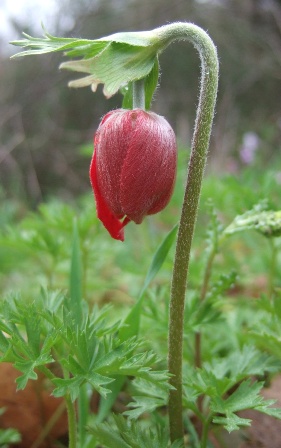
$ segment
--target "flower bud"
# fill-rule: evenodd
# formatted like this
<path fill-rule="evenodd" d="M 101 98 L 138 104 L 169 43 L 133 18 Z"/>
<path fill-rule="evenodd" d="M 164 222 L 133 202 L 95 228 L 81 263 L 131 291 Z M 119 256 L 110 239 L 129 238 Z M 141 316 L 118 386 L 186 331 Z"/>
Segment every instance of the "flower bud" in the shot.
<path fill-rule="evenodd" d="M 118 109 L 105 115 L 95 135 L 94 142 L 95 149 L 90 168 L 90 178 L 95 196 L 98 217 L 102 222 L 112 237 L 124 241 L 124 226 L 130 221 L 140 224 L 145 216 L 159 212 L 168 204 L 173 191 L 176 174 L 176 164 L 177 156 L 175 135 L 171 127 L 164 118 L 152 112 L 147 112 L 141 109 L 128 110 Z"/>

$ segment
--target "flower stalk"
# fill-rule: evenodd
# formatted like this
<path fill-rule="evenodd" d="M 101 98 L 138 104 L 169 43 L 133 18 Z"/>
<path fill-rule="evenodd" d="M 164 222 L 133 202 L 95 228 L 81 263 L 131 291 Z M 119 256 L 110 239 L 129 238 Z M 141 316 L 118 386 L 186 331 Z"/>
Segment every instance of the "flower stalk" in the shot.
<path fill-rule="evenodd" d="M 199 53 L 201 64 L 201 79 L 200 94 L 191 149 L 187 180 L 179 226 L 174 265 L 171 288 L 169 327 L 169 340 L 168 363 L 169 371 L 172 375 L 171 381 L 172 389 L 169 396 L 169 414 L 170 436 L 172 442 L 178 439 L 183 439 L 182 377 L 183 333 L 185 293 L 186 289 L 191 247 L 198 210 L 201 187 L 207 156 L 217 94 L 218 78 L 218 61 L 216 49 L 208 34 L 195 25 L 187 23 L 177 23 L 158 29 L 159 35 L 169 43 L 174 40 L 185 39 L 191 42 Z"/>
<path fill-rule="evenodd" d="M 144 78 L 141 79 L 134 82 L 133 83 L 133 109 L 137 109 L 137 108 L 145 110 L 145 91 Z"/>

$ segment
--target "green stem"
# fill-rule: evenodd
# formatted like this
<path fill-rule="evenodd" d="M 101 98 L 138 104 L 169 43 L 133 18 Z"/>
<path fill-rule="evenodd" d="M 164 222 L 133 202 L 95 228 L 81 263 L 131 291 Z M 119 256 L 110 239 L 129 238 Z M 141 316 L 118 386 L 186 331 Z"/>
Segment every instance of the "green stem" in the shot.
<path fill-rule="evenodd" d="M 65 399 L 67 411 L 68 419 L 68 427 L 69 443 L 68 448 L 77 448 L 77 431 L 76 416 L 74 403 L 73 403 L 69 394 L 66 394 Z"/>
<path fill-rule="evenodd" d="M 271 251 L 271 256 L 269 272 L 268 277 L 268 295 L 269 299 L 273 299 L 274 285 L 274 281 L 276 272 L 277 254 L 278 253 L 276 245 L 274 241 L 274 238 L 269 238 L 270 249 Z"/>
<path fill-rule="evenodd" d="M 216 254 L 217 252 L 217 248 L 215 245 L 210 252 L 208 258 L 203 280 L 203 281 L 200 293 L 200 302 L 204 301 L 207 293 L 210 279 L 212 271 L 213 262 Z M 195 335 L 195 366 L 199 368 L 201 368 L 202 363 L 201 356 L 201 333 L 199 330 Z"/>
<path fill-rule="evenodd" d="M 199 53 L 201 61 L 201 80 L 200 95 L 195 124 L 186 187 L 179 226 L 173 274 L 172 278 L 169 325 L 169 343 L 168 362 L 169 370 L 172 375 L 171 384 L 174 389 L 170 391 L 169 404 L 170 437 L 172 442 L 178 439 L 183 439 L 182 390 L 182 365 L 183 343 L 183 323 L 185 294 L 191 247 L 197 215 L 202 181 L 205 167 L 217 93 L 218 75 L 218 60 L 215 46 L 207 33 L 195 25 L 187 23 L 176 23 L 154 30 L 167 45 L 173 40 L 186 39 L 192 43 Z"/>
<path fill-rule="evenodd" d="M 145 110 L 145 90 L 144 79 L 141 79 L 134 82 L 133 83 L 133 109 L 139 108 Z"/>
<path fill-rule="evenodd" d="M 83 447 L 85 443 L 86 435 L 86 428 L 89 412 L 89 399 L 87 389 L 87 384 L 83 384 L 80 388 L 79 392 L 78 401 L 78 426 L 79 442 L 79 446 Z"/>
<path fill-rule="evenodd" d="M 71 399 L 70 395 L 66 394 L 64 397 L 67 410 L 68 420 L 68 424 L 69 444 L 69 448 L 77 448 L 77 428 L 76 417 L 75 406 Z M 49 369 L 42 365 L 37 369 L 40 370 L 48 378 L 52 381 L 56 378 L 55 376 Z M 66 375 L 63 376 L 66 377 Z"/>
<path fill-rule="evenodd" d="M 201 442 L 201 448 L 207 448 L 208 440 L 209 429 L 212 419 L 212 415 L 209 415 L 208 419 L 204 422 L 203 428 L 203 432 Z"/>

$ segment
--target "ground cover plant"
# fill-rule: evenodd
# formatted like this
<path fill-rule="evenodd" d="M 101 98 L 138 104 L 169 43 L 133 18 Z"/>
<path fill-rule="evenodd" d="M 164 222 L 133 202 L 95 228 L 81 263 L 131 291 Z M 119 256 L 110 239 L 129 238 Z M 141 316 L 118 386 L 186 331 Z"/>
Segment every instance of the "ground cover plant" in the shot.
<path fill-rule="evenodd" d="M 175 24 L 147 33 L 123 33 L 94 41 L 55 38 L 47 34 L 44 39 L 27 38 L 15 43 L 32 48 L 26 54 L 62 50 L 84 59 L 63 63 L 66 68 L 91 73 L 87 78 L 73 82 L 79 86 L 104 82 L 107 96 L 123 88 L 125 113 L 134 123 L 143 151 L 145 147 L 137 119 L 142 116 L 148 123 L 152 116 L 147 112 L 158 78 L 157 56 L 171 39 L 188 38 L 200 52 L 202 67 L 201 93 L 191 152 L 186 193 L 181 220 L 177 225 L 186 169 L 187 149 L 178 150 L 178 173 L 175 191 L 168 208 L 160 215 L 149 218 L 140 226 L 126 226 L 126 238 L 123 244 L 112 240 L 95 216 L 92 196 L 84 198 L 75 206 L 56 200 L 40 206 L 38 212 L 29 214 L 18 223 L 3 222 L 0 242 L 3 274 L 0 280 L 4 298 L 1 303 L 0 340 L 2 362 L 11 363 L 21 373 L 16 377 L 17 388 L 22 391 L 34 380 L 58 399 L 59 412 L 49 418 L 33 442 L 33 446 L 95 447 L 192 447 L 223 446 L 222 430 L 230 432 L 249 426 L 251 421 L 240 412 L 250 408 L 280 419 L 281 410 L 261 394 L 264 383 L 280 371 L 279 329 L 280 325 L 280 294 L 278 282 L 280 219 L 278 207 L 278 171 L 260 174 L 257 191 L 255 186 L 257 171 L 251 168 L 242 183 L 232 178 L 208 177 L 202 191 L 202 210 L 191 250 L 199 197 L 213 115 L 217 81 L 217 61 L 214 47 L 208 35 L 195 25 Z M 161 166 L 161 160 L 150 153 L 147 179 L 141 178 L 149 198 L 149 207 L 132 181 L 129 187 L 140 195 L 133 195 L 134 211 L 114 165 L 113 176 L 117 183 L 108 196 L 98 175 L 105 157 L 102 152 L 103 132 L 111 142 L 116 136 L 116 113 L 125 138 L 132 131 L 119 110 L 104 118 L 95 140 L 95 151 L 91 167 L 91 179 L 96 199 L 98 216 L 112 237 L 124 240 L 123 228 L 130 221 L 141 222 L 143 216 L 160 211 L 170 198 L 171 182 L 159 206 L 159 192 L 151 181 L 151 165 Z M 148 125 L 157 152 L 166 129 L 169 136 L 164 139 L 174 155 L 174 140 L 166 124 L 160 120 L 159 128 Z M 68 439 L 58 441 L 60 434 L 52 432 L 64 412 L 64 405 L 67 412 Z M 252 301 L 251 278 L 262 274 L 264 282 L 260 299 Z M 16 278 L 23 292 L 13 292 L 10 286 Z M 262 248 L 251 264 L 251 251 L 256 245 Z M 186 281 L 189 258 L 191 262 L 187 292 Z M 171 300 L 169 295 L 171 270 L 173 274 Z M 127 198 L 120 205 L 115 196 Z M 168 175 L 174 158 L 173 154 L 168 165 Z M 164 174 L 163 185 L 169 176 Z"/>

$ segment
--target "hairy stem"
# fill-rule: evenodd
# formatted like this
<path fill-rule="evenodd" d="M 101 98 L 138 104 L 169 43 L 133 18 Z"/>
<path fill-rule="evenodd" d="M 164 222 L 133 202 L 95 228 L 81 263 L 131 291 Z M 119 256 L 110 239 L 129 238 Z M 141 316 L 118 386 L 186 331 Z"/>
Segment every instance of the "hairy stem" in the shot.
<path fill-rule="evenodd" d="M 195 25 L 187 23 L 175 23 L 155 30 L 159 37 L 166 41 L 166 46 L 173 40 L 185 39 L 191 42 L 199 53 L 201 61 L 201 78 L 200 95 L 195 124 L 187 180 L 178 232 L 174 267 L 172 279 L 169 324 L 169 341 L 168 364 L 169 370 L 172 375 L 171 383 L 174 389 L 170 391 L 169 404 L 170 437 L 172 442 L 183 437 L 182 392 L 182 371 L 183 337 L 184 304 L 191 247 L 197 215 L 202 181 L 205 167 L 217 93 L 218 77 L 218 60 L 215 46 L 207 33 Z"/>

